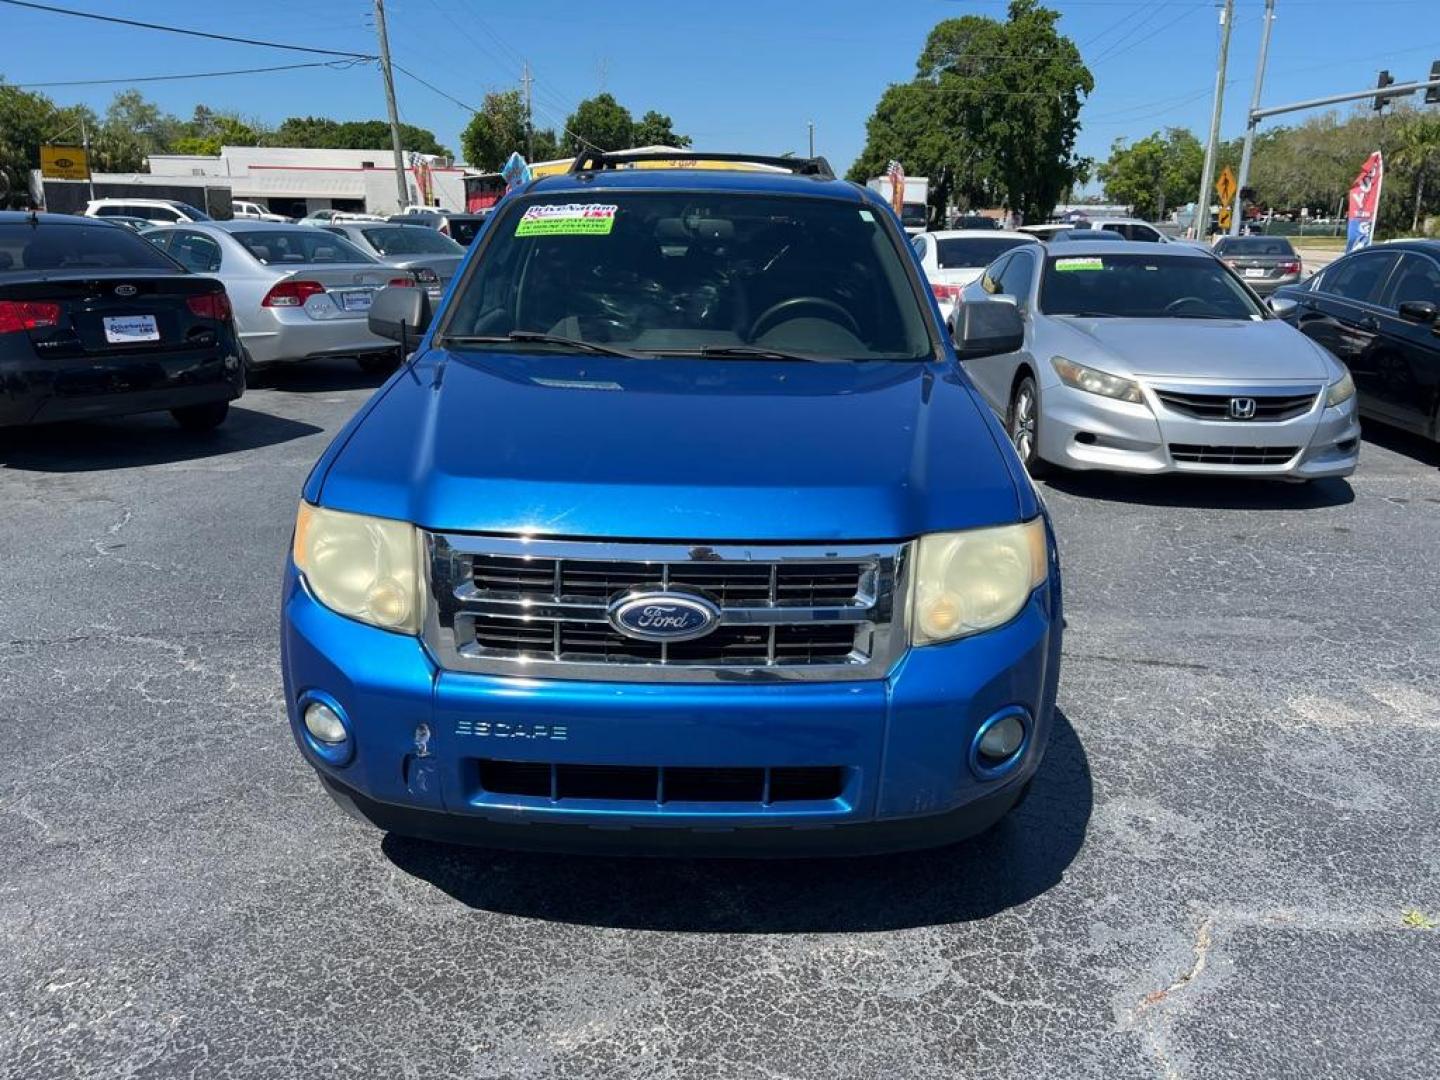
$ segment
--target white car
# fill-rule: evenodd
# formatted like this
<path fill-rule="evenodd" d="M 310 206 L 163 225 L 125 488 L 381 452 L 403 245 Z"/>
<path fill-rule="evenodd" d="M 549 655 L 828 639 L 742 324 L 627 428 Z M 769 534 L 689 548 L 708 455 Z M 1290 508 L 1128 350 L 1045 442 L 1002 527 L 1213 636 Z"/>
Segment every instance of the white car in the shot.
<path fill-rule="evenodd" d="M 995 229 L 972 229 L 926 232 L 912 237 L 911 242 L 938 305 L 947 330 L 953 333 L 955 308 L 964 286 L 978 279 L 985 269 L 1005 252 L 1019 245 L 1038 243 L 1036 238 L 1021 232 L 1012 232 Z"/>
<path fill-rule="evenodd" d="M 271 212 L 254 202 L 238 200 L 234 200 L 231 205 L 233 217 L 237 219 L 258 220 L 285 223 L 289 221 L 286 216 Z"/>
<path fill-rule="evenodd" d="M 1060 233 L 1092 230 L 1114 233 L 1126 240 L 1138 242 L 1165 243 L 1172 241 L 1152 224 L 1136 218 L 1112 218 L 1079 221 L 1072 223 L 1053 223 L 1020 227 L 1020 231 L 1047 242 Z"/>
<path fill-rule="evenodd" d="M 1296 481 L 1350 475 L 1357 466 L 1360 436 L 1354 381 L 1332 354 L 1275 315 L 1219 259 L 1196 246 L 1115 241 L 1055 241 L 1006 253 L 965 291 L 958 317 L 961 329 L 974 308 L 1003 302 L 1017 307 L 1025 327 L 1021 350 L 964 361 L 964 370 L 977 390 L 1001 418 L 1032 477 L 1054 468 L 1147 473 L 1182 472 L 1281 478 Z"/>
<path fill-rule="evenodd" d="M 403 214 L 425 213 L 452 214 L 456 212 L 447 208 L 422 204 L 408 204 L 399 212 Z"/>
<path fill-rule="evenodd" d="M 90 200 L 83 212 L 84 216 L 97 217 L 129 217 L 146 219 L 158 224 L 168 224 L 184 222 L 207 222 L 213 220 L 210 215 L 191 205 L 173 200 L 145 198 L 101 198 Z"/>

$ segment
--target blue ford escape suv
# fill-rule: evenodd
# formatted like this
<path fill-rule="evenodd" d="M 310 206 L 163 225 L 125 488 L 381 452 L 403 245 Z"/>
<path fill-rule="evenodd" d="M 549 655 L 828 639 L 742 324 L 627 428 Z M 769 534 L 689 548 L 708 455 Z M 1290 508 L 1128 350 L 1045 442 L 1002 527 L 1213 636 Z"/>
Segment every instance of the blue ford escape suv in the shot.
<path fill-rule="evenodd" d="M 833 176 L 825 161 L 730 156 L 746 167 L 632 168 L 637 155 L 580 157 L 567 175 L 532 181 L 494 211 L 433 319 L 423 290 L 391 287 L 375 298 L 370 326 L 415 353 L 334 439 L 306 482 L 283 588 L 283 667 L 288 714 L 301 751 L 341 806 L 387 831 L 508 847 L 691 853 L 769 850 L 850 853 L 944 844 L 992 825 L 1022 797 L 1047 744 L 1056 694 L 1062 625 L 1059 571 L 1046 513 L 1010 445 L 956 361 L 1019 348 L 1019 317 L 1006 305 L 973 305 L 950 342 L 900 226 L 882 200 Z"/>

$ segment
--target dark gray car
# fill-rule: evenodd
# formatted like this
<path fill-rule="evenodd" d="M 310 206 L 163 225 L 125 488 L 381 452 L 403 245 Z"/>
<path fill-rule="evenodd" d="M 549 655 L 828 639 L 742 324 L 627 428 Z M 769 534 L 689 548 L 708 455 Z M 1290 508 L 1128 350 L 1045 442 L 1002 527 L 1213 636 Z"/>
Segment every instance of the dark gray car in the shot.
<path fill-rule="evenodd" d="M 438 302 L 464 257 L 465 249 L 447 236 L 423 225 L 370 221 L 361 221 L 322 225 L 324 230 L 343 237 L 364 251 L 390 266 L 410 271 L 430 295 L 432 302 Z"/>
<path fill-rule="evenodd" d="M 1281 286 L 1295 284 L 1301 279 L 1302 260 L 1285 237 L 1226 236 L 1216 242 L 1212 251 L 1245 280 L 1246 284 L 1262 295 L 1268 295 Z"/>

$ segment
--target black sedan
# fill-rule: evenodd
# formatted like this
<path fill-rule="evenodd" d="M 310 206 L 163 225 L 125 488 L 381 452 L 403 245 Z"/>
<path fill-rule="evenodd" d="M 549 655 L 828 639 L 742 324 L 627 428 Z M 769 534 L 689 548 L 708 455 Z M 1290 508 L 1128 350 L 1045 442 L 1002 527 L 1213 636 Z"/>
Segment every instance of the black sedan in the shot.
<path fill-rule="evenodd" d="M 1214 254 L 1239 274 L 1252 289 L 1263 297 L 1282 287 L 1297 283 L 1302 275 L 1302 260 L 1286 237 L 1246 236 L 1226 236 L 1219 239 L 1213 248 Z"/>
<path fill-rule="evenodd" d="M 1336 260 L 1302 285 L 1278 289 L 1271 299 L 1272 309 L 1337 356 L 1348 367 L 1355 382 L 1361 415 L 1435 439 L 1440 438 L 1440 307 L 1440 241 L 1400 241 L 1371 246 Z"/>
<path fill-rule="evenodd" d="M 230 401 L 242 395 L 245 384 L 228 298 L 221 282 L 190 273 L 129 229 L 98 218 L 0 211 L 0 427 L 168 410 L 184 429 L 207 430 L 224 422 Z"/>

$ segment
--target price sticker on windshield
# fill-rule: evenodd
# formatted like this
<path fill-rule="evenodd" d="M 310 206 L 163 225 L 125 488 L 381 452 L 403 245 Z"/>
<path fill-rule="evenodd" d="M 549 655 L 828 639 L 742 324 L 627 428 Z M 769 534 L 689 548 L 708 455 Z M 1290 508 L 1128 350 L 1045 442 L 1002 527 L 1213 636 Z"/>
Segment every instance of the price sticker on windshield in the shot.
<path fill-rule="evenodd" d="M 570 235 L 609 235 L 612 231 L 618 206 L 614 204 L 594 204 L 572 203 L 568 204 L 530 206 L 526 209 L 514 233 L 516 237 Z"/>
<path fill-rule="evenodd" d="M 1055 271 L 1098 271 L 1103 270 L 1103 262 L 1101 258 L 1072 257 L 1055 259 L 1054 267 Z"/>

